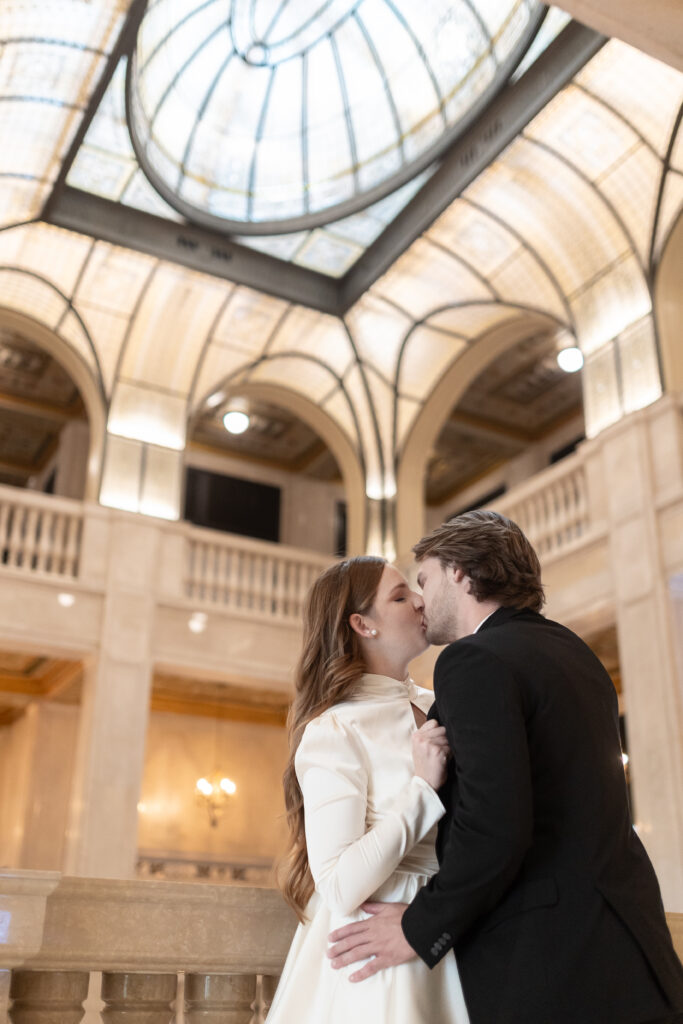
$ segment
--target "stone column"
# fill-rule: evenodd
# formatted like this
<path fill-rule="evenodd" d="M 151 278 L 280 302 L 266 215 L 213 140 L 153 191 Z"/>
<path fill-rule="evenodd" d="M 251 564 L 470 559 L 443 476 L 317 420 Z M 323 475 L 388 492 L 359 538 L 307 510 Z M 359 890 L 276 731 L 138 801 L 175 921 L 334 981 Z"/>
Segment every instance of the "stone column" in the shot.
<path fill-rule="evenodd" d="M 657 870 L 667 911 L 683 911 L 683 713 L 680 678 L 674 656 L 678 642 L 669 589 L 665 531 L 659 511 L 678 494 L 679 503 L 683 498 L 683 459 L 681 455 L 681 417 L 676 401 L 668 396 L 647 409 L 627 417 L 603 433 L 594 443 L 600 447 L 606 490 L 620 663 L 623 684 L 636 826 Z"/>
<path fill-rule="evenodd" d="M 99 652 L 86 667 L 70 811 L 65 868 L 66 874 L 122 878 L 134 876 L 137 844 L 137 806 L 141 784 L 152 675 L 151 647 L 160 532 L 154 522 L 119 513 L 97 523 L 100 553 L 105 553 L 105 595 Z"/>
<path fill-rule="evenodd" d="M 72 420 L 65 425 L 60 432 L 57 456 L 54 494 L 81 500 L 84 496 L 88 466 L 90 435 L 88 424 L 82 420 Z"/>

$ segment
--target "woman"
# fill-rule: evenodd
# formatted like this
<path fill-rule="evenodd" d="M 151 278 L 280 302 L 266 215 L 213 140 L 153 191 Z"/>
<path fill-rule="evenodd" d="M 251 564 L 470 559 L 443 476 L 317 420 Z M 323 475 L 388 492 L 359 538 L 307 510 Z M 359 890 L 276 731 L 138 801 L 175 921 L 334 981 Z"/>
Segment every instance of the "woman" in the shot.
<path fill-rule="evenodd" d="M 446 957 L 432 972 L 417 958 L 355 985 L 347 977 L 360 966 L 334 971 L 327 956 L 327 935 L 336 928 L 366 916 L 359 908 L 367 899 L 408 902 L 438 867 L 433 843 L 443 807 L 435 791 L 444 780 L 447 745 L 444 730 L 424 721 L 434 696 L 407 679 L 407 665 L 426 648 L 422 601 L 397 570 L 381 559 L 369 556 L 351 559 L 331 567 L 312 585 L 304 617 L 304 646 L 296 676 L 296 695 L 290 715 L 290 759 L 283 779 L 290 832 L 290 847 L 283 879 L 283 893 L 302 921 L 295 935 L 267 1024 L 469 1024 L 454 958 Z"/>

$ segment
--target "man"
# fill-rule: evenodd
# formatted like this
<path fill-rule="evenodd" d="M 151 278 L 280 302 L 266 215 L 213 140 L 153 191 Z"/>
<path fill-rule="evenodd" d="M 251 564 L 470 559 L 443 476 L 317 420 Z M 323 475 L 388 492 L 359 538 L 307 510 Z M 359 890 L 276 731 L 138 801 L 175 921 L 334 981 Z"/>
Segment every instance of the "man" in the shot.
<path fill-rule="evenodd" d="M 435 703 L 429 715 L 445 726 L 453 756 L 441 797 L 446 807 L 437 842 L 440 870 L 409 906 L 369 904 L 370 918 L 332 933 L 333 967 L 374 956 L 351 980 L 360 981 L 386 966 L 401 963 L 418 954 L 430 967 L 454 949 L 472 1024 L 660 1024 L 683 1020 L 683 969 L 671 943 L 654 869 L 631 826 L 620 747 L 616 693 L 601 663 L 574 633 L 538 614 L 544 600 L 537 555 L 517 525 L 493 512 L 477 511 L 458 516 L 415 545 L 428 639 L 435 644 L 451 643 L 437 659 L 434 678 Z"/>

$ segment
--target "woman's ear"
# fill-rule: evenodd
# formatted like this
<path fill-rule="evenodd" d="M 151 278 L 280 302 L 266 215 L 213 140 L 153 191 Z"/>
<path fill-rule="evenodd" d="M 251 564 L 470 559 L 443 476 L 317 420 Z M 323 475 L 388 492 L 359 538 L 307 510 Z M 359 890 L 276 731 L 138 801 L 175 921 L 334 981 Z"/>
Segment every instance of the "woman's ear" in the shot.
<path fill-rule="evenodd" d="M 353 613 L 349 618 L 349 623 L 353 631 L 363 637 L 368 636 L 368 627 L 359 613 Z"/>

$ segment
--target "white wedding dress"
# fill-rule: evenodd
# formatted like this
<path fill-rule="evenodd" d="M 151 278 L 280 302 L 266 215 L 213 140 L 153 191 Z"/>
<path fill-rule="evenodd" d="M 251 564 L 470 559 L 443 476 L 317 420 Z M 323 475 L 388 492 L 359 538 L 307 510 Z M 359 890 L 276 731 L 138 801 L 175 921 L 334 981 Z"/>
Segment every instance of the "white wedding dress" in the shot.
<path fill-rule="evenodd" d="M 327 710 L 306 727 L 294 764 L 304 800 L 306 838 L 309 861 L 316 888 L 306 910 L 307 921 L 297 928 L 266 1024 L 469 1024 L 455 959 L 448 954 L 432 971 L 419 959 L 382 971 L 358 984 L 347 979 L 361 964 L 334 971 L 326 954 L 330 931 L 365 917 L 358 906 L 369 899 L 387 902 L 409 902 L 438 867 L 435 852 L 436 827 L 445 810 L 433 788 L 412 773 L 411 736 L 416 727 L 410 702 L 427 713 L 434 695 L 412 683 L 370 674 L 363 676 L 358 697 Z"/>

